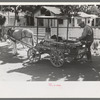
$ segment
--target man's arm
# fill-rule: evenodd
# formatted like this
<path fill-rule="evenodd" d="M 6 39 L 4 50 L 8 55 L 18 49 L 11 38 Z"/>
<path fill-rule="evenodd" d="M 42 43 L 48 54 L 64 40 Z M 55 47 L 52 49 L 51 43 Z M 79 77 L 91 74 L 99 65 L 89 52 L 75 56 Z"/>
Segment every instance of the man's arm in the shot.
<path fill-rule="evenodd" d="M 85 27 L 82 33 L 82 36 L 78 38 L 80 39 L 78 40 L 81 40 L 85 38 L 87 36 L 88 32 L 88 27 Z"/>

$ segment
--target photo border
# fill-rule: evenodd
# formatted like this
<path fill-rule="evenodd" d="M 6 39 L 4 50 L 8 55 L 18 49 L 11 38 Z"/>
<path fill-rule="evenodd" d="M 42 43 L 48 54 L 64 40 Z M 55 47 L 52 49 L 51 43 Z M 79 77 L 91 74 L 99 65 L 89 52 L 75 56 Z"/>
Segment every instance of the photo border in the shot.
<path fill-rule="evenodd" d="M 54 100 L 65 100 L 66 97 L 66 100 L 100 100 L 100 95 L 99 97 L 100 91 L 100 82 L 82 82 L 84 83 L 80 82 L 69 82 L 65 83 L 64 81 L 64 85 L 61 81 L 59 84 L 62 84 L 63 88 L 64 89 L 52 87 L 48 87 L 48 83 L 40 82 L 40 85 L 41 83 L 43 87 L 40 87 L 39 85 L 40 90 L 39 88 L 40 91 L 44 90 L 43 91 L 47 89 L 48 91 L 49 89 L 49 93 L 53 91 L 56 91 L 61 93 L 61 91 L 65 93 L 66 93 L 70 92 L 71 93 L 72 92 L 71 91 L 75 93 L 76 92 L 78 92 L 79 94 L 80 95 L 80 93 L 79 92 L 83 92 L 82 93 L 86 92 L 86 93 L 90 92 L 89 96 L 84 96 L 84 93 L 83 96 L 79 96 L 80 97 L 76 96 L 75 98 L 75 96 L 71 96 L 72 95 L 70 94 L 70 96 L 63 96 L 64 97 L 60 96 L 62 97 L 59 96 L 59 98 L 56 97 L 55 99 L 54 96 L 49 97 L 48 99 L 52 98 L 53 99 L 54 97 Z M 2 98 L 7 98 L 7 100 L 12 100 L 10 99 L 13 97 L 13 98 L 13 99 L 16 98 L 15 100 L 18 98 L 20 98 L 20 100 L 24 99 L 24 100 L 37 99 L 38 97 L 38 100 L 40 99 L 40 98 L 44 100 L 45 98 L 44 99 L 45 94 L 40 96 L 39 99 L 38 96 L 40 94 L 37 94 L 37 97 L 33 96 L 28 96 L 28 99 L 27 97 L 25 98 L 24 97 L 20 95 L 21 96 L 15 96 L 14 98 L 13 96 L 11 97 L 11 94 L 18 93 L 19 95 L 20 88 L 19 90 L 14 86 L 17 85 L 15 86 L 19 86 L 20 84 L 20 82 L 10 82 L 4 83 L 6 82 L 0 82 L 0 92 L 4 92 L 2 93 L 0 93 L 2 96 L 0 98 L 2 100 Z M 99 2 L 100 3 L 98 0 L 95 0 L 96 1 L 94 2 L 94 0 L 81 0 L 82 1 L 78 0 L 61 0 L 63 1 L 59 0 L 15 0 L 17 1 L 13 0 L 0 0 L 0 2 L 14 2 L 12 3 L 20 2 L 18 3 L 23 2 L 23 3 L 26 2 L 44 2 L 42 3 L 47 2 L 47 3 L 50 2 L 67 2 L 65 3 L 70 2 L 68 3 L 73 2 L 75 3 L 80 2 L 78 3 L 85 2 L 83 3 L 88 2 L 86 3 L 91 2 L 93 2 L 91 3 Z M 38 83 L 38 82 L 27 83 L 23 84 L 25 83 L 21 82 L 21 85 L 27 86 L 27 87 L 31 88 L 31 85 L 33 90 L 35 87 Z M 24 86 L 20 87 L 21 89 L 21 93 L 24 88 L 25 87 L 23 87 Z M 76 84 L 76 87 L 74 88 L 73 89 L 73 84 Z M 35 92 L 34 92 L 30 89 L 33 93 L 30 95 L 34 95 Z M 96 93 L 96 96 L 94 96 L 93 93 L 94 93 Z M 88 88 L 87 90 L 84 88 Z M 77 89 L 78 89 L 80 90 L 77 91 Z M 92 93 L 92 90 L 94 92 Z M 26 91 L 25 95 L 27 93 Z M 8 93 L 8 95 L 5 94 Z M 56 82 L 51 82 L 54 83 Z M 12 85 L 13 84 L 14 84 L 16 85 Z M 47 92 L 46 90 L 45 92 Z M 66 86 L 67 85 L 69 86 Z M 72 90 L 69 90 L 70 89 Z M 46 98 L 47 100 L 47 97 Z"/>

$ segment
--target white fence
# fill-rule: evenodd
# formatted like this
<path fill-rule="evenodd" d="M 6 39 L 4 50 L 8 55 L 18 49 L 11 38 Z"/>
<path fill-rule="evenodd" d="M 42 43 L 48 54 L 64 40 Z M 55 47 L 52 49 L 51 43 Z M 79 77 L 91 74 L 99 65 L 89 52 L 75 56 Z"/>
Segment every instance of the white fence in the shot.
<path fill-rule="evenodd" d="M 80 37 L 83 30 L 82 28 L 77 28 L 79 27 L 75 28 L 76 27 L 72 28 L 69 28 L 68 31 L 68 38 L 73 37 L 71 38 L 76 37 L 78 37 L 76 38 Z M 68 28 L 64 27 L 65 28 L 61 27 L 58 29 L 59 35 L 60 36 L 62 36 L 65 40 L 67 37 L 67 29 Z M 94 32 L 94 38 L 96 39 L 100 39 L 100 29 L 96 28 L 93 28 Z M 44 37 L 46 32 L 45 33 L 45 29 L 46 28 L 43 27 L 39 28 L 38 33 L 39 37 L 43 38 Z M 25 28 L 29 29 L 33 31 L 35 36 L 38 36 L 36 35 L 37 33 L 37 28 L 35 27 L 15 27 L 19 29 L 20 28 Z M 56 27 L 52 27 L 51 30 L 51 35 L 57 34 L 57 28 Z"/>
<path fill-rule="evenodd" d="M 76 37 L 77 38 L 81 36 L 83 29 L 81 28 L 69 28 L 68 31 L 68 38 L 71 38 L 69 37 L 75 38 Z M 60 36 L 61 36 L 66 39 L 67 37 L 67 28 L 59 28 L 59 32 Z M 94 39 L 100 39 L 100 29 L 97 28 L 93 28 L 94 34 Z M 57 33 L 57 29 L 55 28 L 53 28 L 51 32 L 53 34 Z"/>

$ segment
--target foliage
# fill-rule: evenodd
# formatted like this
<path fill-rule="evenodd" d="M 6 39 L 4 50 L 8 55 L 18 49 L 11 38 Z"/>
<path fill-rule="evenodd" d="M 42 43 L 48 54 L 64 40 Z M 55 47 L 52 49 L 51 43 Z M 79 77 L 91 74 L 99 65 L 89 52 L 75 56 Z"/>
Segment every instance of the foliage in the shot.
<path fill-rule="evenodd" d="M 33 11 L 39 7 L 40 6 L 30 5 L 3 5 L 2 7 L 2 11 L 9 12 L 7 11 L 12 12 L 16 13 L 15 14 L 15 17 L 14 26 L 15 24 L 16 19 L 18 21 L 20 21 L 19 17 L 18 13 L 19 15 L 19 12 L 25 12 L 27 16 L 27 14 L 33 15 L 32 14 L 35 12 Z"/>
<path fill-rule="evenodd" d="M 74 16 L 78 14 L 78 12 L 80 12 L 91 13 L 90 7 L 94 5 L 63 5 L 61 6 L 60 7 L 62 14 L 67 15 L 69 17 L 71 17 L 73 14 Z"/>
<path fill-rule="evenodd" d="M 74 13 L 74 14 L 78 12 L 79 5 L 64 5 L 60 7 L 61 11 L 63 15 L 68 15 L 66 16 L 71 17 L 73 13 Z"/>
<path fill-rule="evenodd" d="M 14 5 L 3 5 L 2 7 L 2 11 L 7 12 L 14 12 L 15 14 L 14 27 L 15 25 L 16 20 L 19 21 L 19 16 L 18 15 L 19 11 L 18 7 L 20 6 Z"/>

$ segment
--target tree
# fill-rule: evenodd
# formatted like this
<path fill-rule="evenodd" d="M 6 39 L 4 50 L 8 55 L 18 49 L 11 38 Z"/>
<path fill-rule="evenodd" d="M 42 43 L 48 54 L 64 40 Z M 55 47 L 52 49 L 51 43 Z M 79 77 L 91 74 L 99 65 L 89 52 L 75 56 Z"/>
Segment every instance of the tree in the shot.
<path fill-rule="evenodd" d="M 6 17 L 2 14 L 0 14 L 0 40 L 2 41 L 3 36 L 3 32 L 1 31 L 3 31 L 3 27 L 2 27 L 4 24 L 6 20 Z"/>
<path fill-rule="evenodd" d="M 11 5 L 7 6 L 9 5 L 4 5 L 3 7 L 3 11 L 8 12 L 14 12 L 15 14 L 14 27 L 15 25 L 16 20 L 19 21 L 19 14 L 18 16 L 19 12 L 23 12 L 26 13 L 26 17 L 29 13 L 31 16 L 33 15 L 35 10 L 41 6 L 31 5 Z"/>
<path fill-rule="evenodd" d="M 18 21 L 19 16 L 18 18 L 19 8 L 18 10 L 19 6 L 15 5 L 8 5 L 10 6 L 6 5 L 3 5 L 2 7 L 2 11 L 10 13 L 8 12 L 14 12 L 15 14 L 14 23 L 14 27 L 15 25 L 16 19 Z"/>
<path fill-rule="evenodd" d="M 20 5 L 21 12 L 24 12 L 25 13 L 25 17 L 27 20 L 27 25 L 34 25 L 34 12 L 42 6 L 32 5 L 22 5 L 21 7 Z M 30 20 L 31 20 L 31 21 L 30 22 Z"/>
<path fill-rule="evenodd" d="M 71 17 L 73 15 L 71 14 L 76 15 L 77 15 L 79 11 L 80 12 L 91 13 L 91 7 L 95 6 L 93 5 L 62 5 L 60 8 L 62 13 L 68 15 L 68 17 Z"/>

